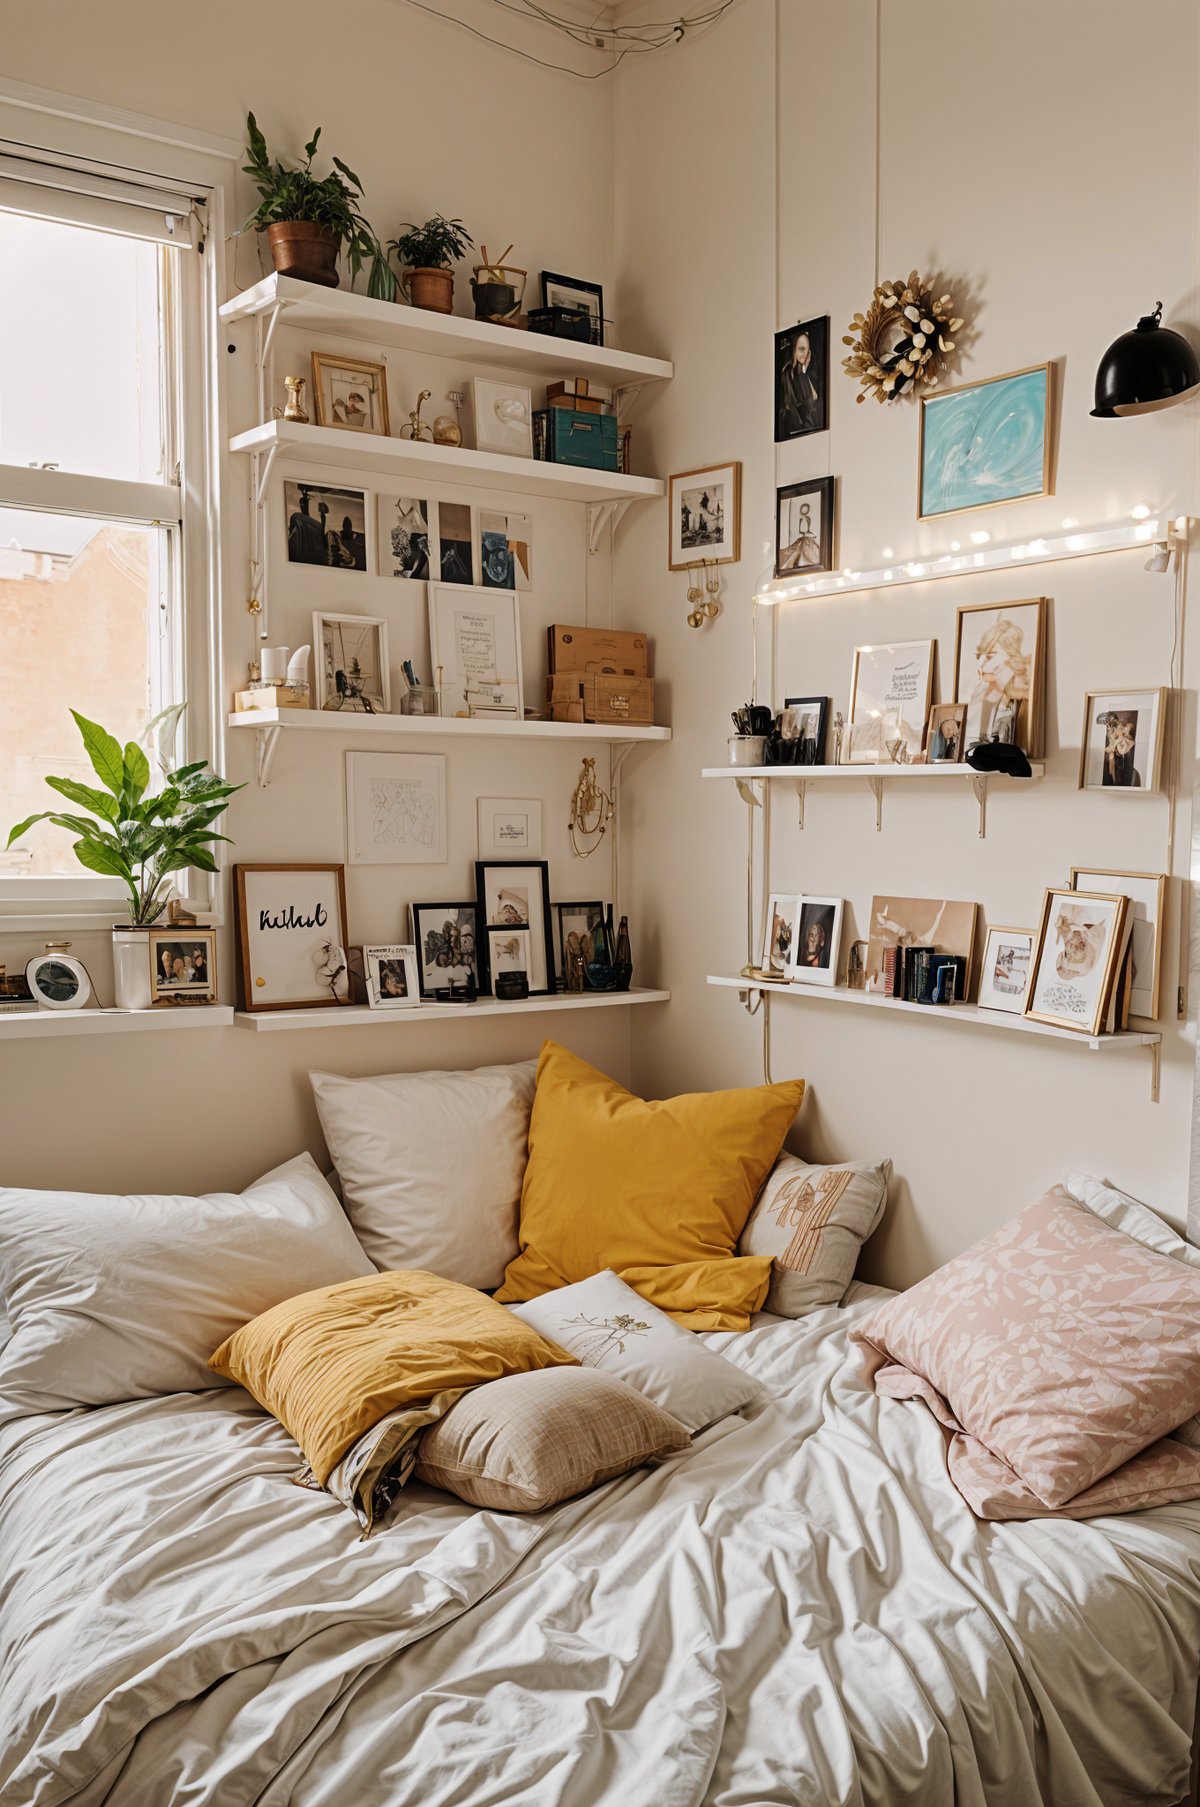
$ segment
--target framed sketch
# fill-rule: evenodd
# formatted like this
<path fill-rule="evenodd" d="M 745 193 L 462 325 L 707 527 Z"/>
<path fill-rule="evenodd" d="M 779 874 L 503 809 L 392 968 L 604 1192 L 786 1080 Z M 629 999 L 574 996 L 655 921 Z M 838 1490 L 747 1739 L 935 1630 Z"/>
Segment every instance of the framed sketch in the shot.
<path fill-rule="evenodd" d="M 774 440 L 780 443 L 826 430 L 828 426 L 828 398 L 830 321 L 828 315 L 804 321 L 775 334 Z"/>
<path fill-rule="evenodd" d="M 237 953 L 239 1008 L 252 1012 L 345 1004 L 349 990 L 345 949 L 347 940 L 344 868 L 341 864 L 236 864 L 232 870 Z"/>
<path fill-rule="evenodd" d="M 554 958 L 547 862 L 538 860 L 481 860 L 476 862 L 476 892 L 482 929 L 516 928 L 529 930 L 529 985 L 531 994 L 542 994 L 554 990 Z M 490 973 L 484 968 L 480 974 L 481 990 L 490 990 Z M 486 946 L 480 950 L 486 960 Z"/>
<path fill-rule="evenodd" d="M 829 986 L 836 985 L 843 916 L 843 899 L 801 895 L 796 941 L 794 945 L 791 975 L 796 982 Z"/>
<path fill-rule="evenodd" d="M 740 500 L 741 464 L 737 462 L 673 475 L 669 481 L 669 569 L 682 570 L 705 562 L 715 564 L 736 562 L 740 556 Z"/>
<path fill-rule="evenodd" d="M 429 998 L 437 990 L 466 986 L 469 981 L 478 987 L 477 914 L 474 902 L 414 903 L 409 907 L 412 941 L 416 949 L 420 995 Z"/>
<path fill-rule="evenodd" d="M 1052 366 L 1047 363 L 972 384 L 920 394 L 918 519 L 935 517 L 1053 493 L 1050 439 L 1052 407 Z"/>
<path fill-rule="evenodd" d="M 541 857 L 542 806 L 541 799 L 480 797 L 477 801 L 478 857 L 482 860 L 497 858 L 506 859 L 520 856 Z"/>
<path fill-rule="evenodd" d="M 414 944 L 365 945 L 362 951 L 364 972 L 369 1007 L 373 1009 L 410 1008 L 420 1004 L 420 980 Z"/>
<path fill-rule="evenodd" d="M 875 895 L 871 901 L 865 990 L 882 993 L 886 950 L 903 947 L 931 947 L 938 952 L 956 956 L 965 962 L 966 979 L 960 996 L 965 999 L 969 994 L 973 950 L 978 906 L 973 902 Z"/>
<path fill-rule="evenodd" d="M 432 667 L 444 716 L 472 714 L 479 710 L 508 714 L 521 721 L 524 712 L 519 603 L 516 592 L 434 583 L 429 589 L 429 625 Z"/>
<path fill-rule="evenodd" d="M 348 751 L 346 755 L 346 821 L 347 859 L 350 864 L 444 863 L 447 857 L 446 764 L 445 755 Z"/>
<path fill-rule="evenodd" d="M 799 895 L 787 894 L 771 894 L 768 903 L 761 970 L 783 981 L 790 977 L 796 948 L 801 902 Z"/>
<path fill-rule="evenodd" d="M 486 929 L 487 953 L 487 964 L 490 982 L 494 991 L 498 975 L 522 978 L 528 986 L 530 968 L 532 964 L 531 935 L 528 928 L 490 926 Z"/>
<path fill-rule="evenodd" d="M 857 647 L 854 652 L 849 709 L 847 764 L 887 764 L 902 750 L 910 758 L 921 750 L 930 707 L 935 642 L 924 640 Z"/>
<path fill-rule="evenodd" d="M 834 477 L 824 477 L 777 488 L 776 494 L 776 546 L 774 572 L 776 578 L 832 571 L 834 556 Z"/>
<path fill-rule="evenodd" d="M 959 763 L 964 759 L 966 744 L 965 731 L 967 711 L 966 704 L 934 704 L 930 710 L 926 738 L 926 756 L 928 764 Z"/>
<path fill-rule="evenodd" d="M 1159 1018 L 1161 998 L 1161 951 L 1167 880 L 1164 874 L 1072 867 L 1070 875 L 1070 889 L 1075 892 L 1118 893 L 1127 898 L 1130 929 L 1131 989 L 1129 1007 L 1131 1015 L 1150 1020 Z"/>
<path fill-rule="evenodd" d="M 1020 745 L 1032 758 L 1042 755 L 1046 598 L 1038 597 L 1001 604 L 960 605 L 956 617 L 954 701 L 966 704 L 965 749 L 994 737 Z"/>
<path fill-rule="evenodd" d="M 380 574 L 388 577 L 427 582 L 432 574 L 431 550 L 436 542 L 437 506 L 426 499 L 380 493 L 377 499 Z"/>
<path fill-rule="evenodd" d="M 288 562 L 351 571 L 368 571 L 368 519 L 367 492 L 361 489 L 340 487 L 315 482 L 285 479 L 283 487 Z"/>
<path fill-rule="evenodd" d="M 556 306 L 584 314 L 588 317 L 590 328 L 590 343 L 601 347 L 604 342 L 604 320 L 603 293 L 601 285 L 592 282 L 543 271 L 541 275 L 542 304 L 546 307 Z"/>
<path fill-rule="evenodd" d="M 1017 1014 L 1023 1012 L 1030 977 L 1034 939 L 1033 930 L 989 925 L 985 942 L 978 997 L 979 1007 Z"/>
<path fill-rule="evenodd" d="M 444 583 L 468 586 L 474 582 L 472 512 L 470 505 L 456 502 L 441 502 L 438 507 L 438 561 L 434 576 Z"/>
<path fill-rule="evenodd" d="M 582 954 L 585 964 L 590 960 L 591 951 L 590 936 L 595 927 L 605 916 L 605 905 L 598 901 L 558 903 L 554 906 L 557 928 L 555 951 L 559 975 L 565 979 L 569 952 L 577 951 Z"/>
<path fill-rule="evenodd" d="M 1103 1031 L 1122 947 L 1128 901 L 1123 895 L 1052 889 L 1046 891 L 1024 1014 L 1034 1020 L 1094 1035 Z"/>
<path fill-rule="evenodd" d="M 381 618 L 332 615 L 317 611 L 313 615 L 312 641 L 315 655 L 316 705 L 319 709 L 344 713 L 386 714 L 390 712 L 390 675 L 388 661 L 387 623 Z"/>
<path fill-rule="evenodd" d="M 181 1002 L 215 1004 L 218 1000 L 216 966 L 216 931 L 210 927 L 174 926 L 166 929 L 150 929 L 148 938 L 151 973 L 151 998 L 154 1005 Z"/>
<path fill-rule="evenodd" d="M 510 382 L 477 377 L 471 379 L 472 415 L 474 424 L 475 450 L 532 459 L 532 395 L 529 387 Z"/>
<path fill-rule="evenodd" d="M 492 589 L 528 591 L 531 587 L 532 565 L 531 555 L 532 523 L 528 515 L 481 509 L 479 516 L 479 540 L 481 587 Z"/>
<path fill-rule="evenodd" d="M 829 701 L 828 697 L 787 697 L 785 701 L 785 711 L 790 709 L 794 712 L 790 725 L 785 721 L 784 727 L 785 735 L 789 725 L 794 731 L 794 737 L 800 741 L 800 755 L 796 763 L 803 765 L 824 765 Z"/>
<path fill-rule="evenodd" d="M 1154 793 L 1160 788 L 1167 691 L 1161 688 L 1086 693 L 1078 789 Z"/>
<path fill-rule="evenodd" d="M 313 389 L 318 426 L 345 429 L 371 435 L 386 436 L 390 434 L 385 364 L 315 352 L 311 353 Z"/>

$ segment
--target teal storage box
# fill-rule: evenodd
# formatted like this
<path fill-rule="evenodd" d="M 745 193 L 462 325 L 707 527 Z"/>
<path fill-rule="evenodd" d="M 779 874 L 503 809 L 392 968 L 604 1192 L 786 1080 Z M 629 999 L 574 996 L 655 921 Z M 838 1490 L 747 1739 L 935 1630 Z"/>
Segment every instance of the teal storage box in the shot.
<path fill-rule="evenodd" d="M 617 422 L 615 416 L 555 407 L 548 410 L 546 456 L 549 461 L 575 466 L 616 472 L 618 468 L 617 437 Z"/>

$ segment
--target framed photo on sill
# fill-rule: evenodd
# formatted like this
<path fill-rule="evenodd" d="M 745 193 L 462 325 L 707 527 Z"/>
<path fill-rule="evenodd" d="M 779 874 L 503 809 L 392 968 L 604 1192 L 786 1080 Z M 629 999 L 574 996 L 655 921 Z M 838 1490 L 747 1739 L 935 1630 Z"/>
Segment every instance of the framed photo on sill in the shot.
<path fill-rule="evenodd" d="M 774 576 L 780 578 L 831 572 L 834 561 L 834 533 L 835 479 L 831 476 L 780 487 L 776 492 L 776 545 Z"/>
<path fill-rule="evenodd" d="M 476 906 L 473 902 L 415 903 L 410 906 L 411 933 L 417 956 L 420 995 L 426 998 L 432 997 L 435 989 L 466 985 L 469 978 L 478 986 L 479 979 Z"/>
<path fill-rule="evenodd" d="M 1035 933 L 1028 929 L 989 925 L 986 936 L 977 1002 L 980 1007 L 1015 1014 L 1023 1012 L 1030 977 Z"/>
<path fill-rule="evenodd" d="M 828 395 L 830 318 L 826 315 L 801 322 L 775 334 L 775 443 L 781 443 L 827 430 L 828 424 Z"/>
<path fill-rule="evenodd" d="M 996 737 L 1017 744 L 1033 758 L 1041 757 L 1043 740 L 1044 676 L 1047 599 L 1038 596 L 1002 604 L 959 605 L 956 614 L 954 701 L 966 705 L 965 751 L 978 742 Z"/>
<path fill-rule="evenodd" d="M 715 564 L 735 562 L 740 558 L 740 503 L 741 463 L 737 462 L 672 475 L 669 480 L 669 569 L 683 570 L 706 563 Z"/>
<path fill-rule="evenodd" d="M 548 867 L 545 860 L 480 860 L 476 862 L 476 891 L 483 945 L 480 956 L 488 958 L 486 931 L 492 928 L 514 928 L 529 930 L 529 986 L 531 994 L 543 994 L 554 990 L 554 959 Z M 480 990 L 491 990 L 491 972 L 485 967 L 480 974 Z"/>
<path fill-rule="evenodd" d="M 1094 1035 L 1104 1030 L 1123 943 L 1128 902 L 1124 895 L 1081 892 L 1051 888 L 1046 890 L 1024 1013 L 1033 1020 Z"/>
<path fill-rule="evenodd" d="M 411 1008 L 420 1004 L 420 980 L 414 944 L 386 944 L 362 947 L 363 965 L 369 1007 L 373 1009 Z"/>
<path fill-rule="evenodd" d="M 318 611 L 313 613 L 312 638 L 315 660 L 315 706 L 324 711 L 381 715 L 390 713 L 390 679 L 387 622 L 381 618 L 334 615 Z"/>
<path fill-rule="evenodd" d="M 1078 788 L 1097 791 L 1151 794 L 1160 790 L 1167 696 L 1167 689 L 1161 688 L 1096 692 L 1086 694 Z"/>
<path fill-rule="evenodd" d="M 1070 890 L 1094 893 L 1118 893 L 1127 897 L 1130 926 L 1130 956 L 1132 967 L 1129 1009 L 1131 1015 L 1148 1020 L 1156 1020 L 1160 1014 L 1161 952 L 1167 881 L 1165 874 L 1073 867 L 1070 874 Z"/>
<path fill-rule="evenodd" d="M 790 975 L 796 982 L 833 987 L 837 981 L 844 904 L 841 898 L 820 897 L 804 894 L 799 899 L 800 907 Z"/>
<path fill-rule="evenodd" d="M 237 955 L 239 1007 L 248 1012 L 344 1005 L 349 989 L 345 950 L 347 939 L 344 867 L 340 864 L 279 864 L 234 865 L 233 892 Z"/>
<path fill-rule="evenodd" d="M 921 393 L 917 516 L 921 520 L 1054 493 L 1051 460 L 1052 366 L 1048 363 L 971 384 Z"/>
<path fill-rule="evenodd" d="M 151 971 L 151 998 L 154 1005 L 167 1005 L 182 1001 L 188 1003 L 215 1004 L 218 1000 L 216 966 L 216 931 L 210 927 L 174 926 L 166 929 L 151 929 L 148 936 Z"/>
<path fill-rule="evenodd" d="M 582 954 L 585 964 L 589 961 L 591 951 L 590 936 L 597 923 L 605 919 L 605 904 L 597 900 L 582 902 L 565 902 L 554 905 L 557 928 L 555 951 L 559 976 L 566 980 L 568 953 L 577 951 Z"/>
<path fill-rule="evenodd" d="M 348 864 L 357 865 L 444 863 L 447 856 L 446 755 L 347 751 L 346 758 L 346 832 Z"/>
<path fill-rule="evenodd" d="M 589 281 L 543 271 L 541 275 L 542 306 L 547 307 L 558 307 L 585 314 L 589 320 L 591 344 L 599 346 L 604 345 L 604 314 L 602 286 Z"/>
<path fill-rule="evenodd" d="M 369 493 L 361 489 L 335 486 L 317 482 L 285 479 L 283 489 L 288 563 L 332 568 L 342 572 L 368 570 Z"/>
<path fill-rule="evenodd" d="M 930 710 L 926 738 L 926 750 L 927 762 L 932 765 L 962 763 L 965 757 L 967 708 L 964 703 L 934 704 Z"/>
<path fill-rule="evenodd" d="M 519 599 L 516 592 L 436 583 L 429 586 L 429 626 L 432 667 L 443 716 L 468 715 L 478 708 L 523 719 L 524 701 L 522 676 Z"/>
<path fill-rule="evenodd" d="M 314 351 L 311 355 L 313 390 L 318 426 L 334 427 L 376 436 L 386 436 L 390 434 L 385 364 Z"/>
<path fill-rule="evenodd" d="M 935 641 L 925 640 L 856 647 L 853 659 L 847 734 L 848 748 L 846 764 L 888 764 L 901 749 L 910 758 L 922 749 L 930 707 Z"/>

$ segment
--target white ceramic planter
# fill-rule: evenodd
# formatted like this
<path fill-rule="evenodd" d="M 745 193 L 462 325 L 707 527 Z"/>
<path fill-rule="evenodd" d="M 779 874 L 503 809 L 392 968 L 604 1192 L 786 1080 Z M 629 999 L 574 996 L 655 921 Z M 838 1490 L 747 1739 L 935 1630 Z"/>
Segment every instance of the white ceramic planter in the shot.
<path fill-rule="evenodd" d="M 113 960 L 116 1009 L 126 1010 L 148 1009 L 151 1004 L 151 977 L 149 959 L 148 930 L 114 925 L 113 934 Z"/>

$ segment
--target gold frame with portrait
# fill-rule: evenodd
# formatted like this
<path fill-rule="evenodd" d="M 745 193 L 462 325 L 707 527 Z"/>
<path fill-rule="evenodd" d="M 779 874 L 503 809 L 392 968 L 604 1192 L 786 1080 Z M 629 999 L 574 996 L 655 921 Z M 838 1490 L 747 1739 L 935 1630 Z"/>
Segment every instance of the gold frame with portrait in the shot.
<path fill-rule="evenodd" d="M 740 558 L 741 494 L 741 461 L 731 461 L 671 475 L 668 480 L 668 569 L 673 570 L 688 570 L 704 566 L 738 562 Z M 675 529 L 679 487 L 688 482 L 693 487 L 699 487 L 699 480 L 721 478 L 730 483 L 732 494 L 732 524 L 727 510 L 725 550 L 718 553 L 708 552 L 702 547 L 677 547 Z"/>
<path fill-rule="evenodd" d="M 1169 695 L 1168 686 L 1123 687 L 1115 686 L 1086 692 L 1078 772 L 1077 789 L 1108 795 L 1117 794 L 1148 796 L 1157 794 L 1162 788 L 1162 760 Z M 1156 698 L 1156 725 L 1153 738 L 1151 771 L 1146 782 L 1136 786 L 1093 784 L 1087 782 L 1087 760 L 1090 732 L 1095 716 L 1094 704 L 1105 698 L 1127 698 L 1132 697 Z"/>
<path fill-rule="evenodd" d="M 1023 1015 L 1032 1021 L 1094 1037 L 1104 1032 L 1117 972 L 1117 962 L 1124 943 L 1124 926 L 1129 902 L 1123 894 L 1079 891 L 1059 886 L 1046 889 L 1035 942 Z M 1052 910 L 1059 898 L 1066 902 L 1093 901 L 1115 906 L 1105 949 L 1103 968 L 1094 1010 L 1086 1023 L 1070 1017 L 1035 1010 L 1032 1006 L 1036 998 L 1042 962 L 1045 957 Z"/>
<path fill-rule="evenodd" d="M 317 426 L 361 433 L 367 436 L 390 436 L 390 426 L 385 363 L 314 351 L 311 355 L 313 391 Z M 324 377 L 337 371 L 355 372 L 373 379 L 372 395 L 378 410 L 378 424 L 350 427 L 332 418 L 332 409 Z"/>
<path fill-rule="evenodd" d="M 1146 885 L 1155 887 L 1155 910 L 1153 922 L 1154 942 L 1149 988 L 1151 1009 L 1146 1012 L 1133 1010 L 1132 1014 L 1144 1020 L 1157 1021 L 1161 1012 L 1161 979 L 1167 885 L 1167 874 L 1086 866 L 1073 866 L 1070 871 L 1070 890 L 1078 893 L 1081 874 L 1091 881 L 1111 879 L 1140 881 Z M 1131 908 L 1141 900 L 1132 896 L 1128 891 L 1120 891 L 1126 897 Z"/>
<path fill-rule="evenodd" d="M 1027 739 L 1021 737 L 1021 718 L 1019 708 L 1016 725 L 1018 742 L 1030 758 L 1041 758 L 1043 749 L 1044 735 L 1045 686 L 1044 681 L 1047 597 L 1041 596 L 1024 598 L 1002 603 L 989 602 L 957 606 L 953 677 L 953 702 L 969 704 L 969 698 L 961 693 L 961 669 L 964 617 L 982 614 L 1001 616 L 1018 609 L 1035 609 L 1037 621 L 1027 715 Z"/>

